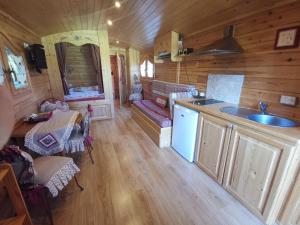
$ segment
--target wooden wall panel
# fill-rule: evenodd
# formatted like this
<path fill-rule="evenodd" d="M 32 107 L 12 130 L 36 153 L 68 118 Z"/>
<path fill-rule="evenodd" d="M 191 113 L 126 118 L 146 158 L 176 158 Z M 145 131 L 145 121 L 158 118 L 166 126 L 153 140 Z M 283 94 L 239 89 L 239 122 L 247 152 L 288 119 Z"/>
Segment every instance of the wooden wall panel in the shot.
<path fill-rule="evenodd" d="M 126 52 L 127 64 L 127 72 L 128 70 L 127 77 L 127 85 L 128 90 L 131 90 L 131 88 L 134 82 L 134 75 L 140 76 L 140 52 L 137 50 L 133 48 L 128 48 Z"/>
<path fill-rule="evenodd" d="M 29 68 L 30 78 L 32 88 L 30 93 L 23 95 L 13 96 L 14 104 L 14 111 L 16 120 L 20 120 L 22 118 L 26 115 L 37 111 L 39 103 L 52 95 L 51 92 L 47 70 L 43 70 L 41 75 L 34 70 Z M 36 43 L 40 43 L 41 39 L 29 30 L 20 24 L 16 21 L 12 19 L 4 13 L 0 12 L 0 28 L 1 33 L 3 33 L 12 41 L 15 46 L 22 48 L 24 42 L 31 44 Z"/>
<path fill-rule="evenodd" d="M 209 73 L 222 74 L 245 74 L 245 79 L 241 97 L 241 105 L 252 108 L 257 108 L 257 104 L 259 100 L 267 101 L 270 105 L 269 110 L 273 113 L 293 118 L 300 120 L 300 103 L 295 107 L 290 107 L 279 104 L 280 94 L 297 96 L 300 100 L 300 48 L 285 50 L 273 50 L 277 29 L 293 26 L 300 26 L 300 2 L 265 11 L 249 17 L 235 21 L 236 29 L 236 37 L 245 51 L 243 54 L 227 56 L 195 56 L 185 57 L 182 62 L 178 63 L 167 62 L 163 64 L 155 64 L 156 79 L 172 82 L 176 82 L 176 73 L 179 73 L 179 82 L 195 84 L 199 89 L 204 90 L 206 89 L 207 78 Z M 222 37 L 225 24 L 208 30 L 204 32 L 199 31 L 186 37 L 185 36 L 184 47 L 190 47 L 198 49 Z M 180 69 L 178 69 L 180 63 Z"/>
<path fill-rule="evenodd" d="M 78 46 L 68 45 L 66 49 L 66 59 L 67 69 L 69 72 L 67 76 L 67 81 L 69 86 L 75 87 L 96 86 L 98 85 L 97 78 L 95 70 L 92 59 L 91 51 L 89 46 L 88 45 Z"/>

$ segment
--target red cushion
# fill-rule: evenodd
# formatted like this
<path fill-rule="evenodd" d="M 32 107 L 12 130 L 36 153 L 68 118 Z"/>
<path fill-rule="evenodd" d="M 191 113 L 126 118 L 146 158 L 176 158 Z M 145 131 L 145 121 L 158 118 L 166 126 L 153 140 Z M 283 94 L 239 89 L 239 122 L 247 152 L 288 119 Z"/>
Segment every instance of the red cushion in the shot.
<path fill-rule="evenodd" d="M 160 107 L 164 109 L 165 107 L 166 109 L 168 98 L 164 96 L 157 96 L 155 99 L 155 104 Z"/>

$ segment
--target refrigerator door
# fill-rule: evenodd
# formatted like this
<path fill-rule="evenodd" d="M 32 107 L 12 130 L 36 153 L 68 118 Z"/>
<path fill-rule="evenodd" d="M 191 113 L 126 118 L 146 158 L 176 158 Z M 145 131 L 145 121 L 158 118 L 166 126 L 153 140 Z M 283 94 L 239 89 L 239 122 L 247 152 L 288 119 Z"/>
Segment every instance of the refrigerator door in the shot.
<path fill-rule="evenodd" d="M 171 146 L 180 154 L 190 162 L 193 162 L 194 158 L 195 143 L 196 139 L 198 120 L 199 113 L 195 111 L 179 105 L 175 105 L 174 108 L 173 131 L 172 129 L 172 141 Z"/>

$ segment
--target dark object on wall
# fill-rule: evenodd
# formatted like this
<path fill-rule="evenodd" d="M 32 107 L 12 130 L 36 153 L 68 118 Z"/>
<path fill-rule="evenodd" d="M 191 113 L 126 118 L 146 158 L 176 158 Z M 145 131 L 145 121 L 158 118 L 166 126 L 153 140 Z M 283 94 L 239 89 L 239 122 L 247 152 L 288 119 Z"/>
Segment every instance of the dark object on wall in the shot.
<path fill-rule="evenodd" d="M 299 25 L 298 27 L 292 27 L 280 29 L 277 31 L 276 38 L 275 42 L 274 49 L 282 49 L 297 48 L 299 45 L 300 29 Z"/>
<path fill-rule="evenodd" d="M 39 73 L 41 73 L 41 69 L 47 69 L 46 57 L 45 56 L 44 46 L 39 44 L 31 44 L 33 45 L 29 45 L 26 49 L 27 60 L 29 64 L 34 65 L 36 69 Z"/>

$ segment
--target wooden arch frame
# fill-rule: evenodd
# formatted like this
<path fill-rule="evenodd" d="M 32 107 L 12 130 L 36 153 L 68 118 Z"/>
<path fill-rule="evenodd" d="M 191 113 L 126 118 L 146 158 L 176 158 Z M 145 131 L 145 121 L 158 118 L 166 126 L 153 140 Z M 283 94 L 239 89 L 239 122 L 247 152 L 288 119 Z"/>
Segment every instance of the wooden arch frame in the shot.
<path fill-rule="evenodd" d="M 48 68 L 49 79 L 53 96 L 54 97 L 59 99 L 63 99 L 64 95 L 57 59 L 55 47 L 55 43 L 66 42 L 70 43 L 76 46 L 81 46 L 85 44 L 93 44 L 98 46 L 101 51 L 101 64 L 102 68 L 103 84 L 105 97 L 105 101 L 111 103 L 111 108 L 112 116 L 114 115 L 113 96 L 112 86 L 111 71 L 110 61 L 109 54 L 109 49 L 108 34 L 106 30 L 77 30 L 79 31 L 74 31 L 59 33 L 43 37 L 42 38 L 42 44 L 44 45 Z"/>

